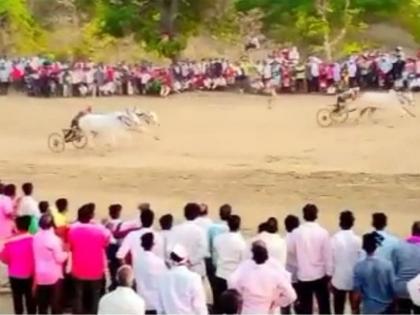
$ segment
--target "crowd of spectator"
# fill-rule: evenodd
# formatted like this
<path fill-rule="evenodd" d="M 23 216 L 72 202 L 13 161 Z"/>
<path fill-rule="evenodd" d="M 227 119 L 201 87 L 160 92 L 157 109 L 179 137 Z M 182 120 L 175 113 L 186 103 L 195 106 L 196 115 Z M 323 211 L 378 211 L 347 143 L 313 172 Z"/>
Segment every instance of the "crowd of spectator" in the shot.
<path fill-rule="evenodd" d="M 155 214 L 149 203 L 139 205 L 138 219 L 122 220 L 123 207 L 119 204 L 110 205 L 107 219 L 98 220 L 95 214 L 95 203 L 87 203 L 78 208 L 76 220 L 70 218 L 68 199 L 60 198 L 53 203 L 36 200 L 33 185 L 29 183 L 22 184 L 22 193 L 18 193 L 15 185 L 0 183 L 0 259 L 6 266 L 15 314 L 42 314 L 49 313 L 60 314 L 69 307 L 74 314 L 262 314 L 311 314 L 317 309 L 320 314 L 343 314 L 350 311 L 354 314 L 420 314 L 420 221 L 413 223 L 409 236 L 401 239 L 387 231 L 387 215 L 378 212 L 372 215 L 372 231 L 362 236 L 357 235 L 353 229 L 356 219 L 350 210 L 342 211 L 338 218 L 338 232 L 331 234 L 316 221 L 320 212 L 316 205 L 308 204 L 303 207 L 301 219 L 292 213 L 283 219 L 286 234 L 281 235 L 278 220 L 272 217 L 259 225 L 255 235 L 246 239 L 241 231 L 241 216 L 228 203 L 219 208 L 219 220 L 215 221 L 209 217 L 209 209 L 205 204 L 189 203 L 184 208 L 185 220 L 175 225 L 173 215 L 168 213 L 155 220 Z M 204 284 L 209 281 L 212 297 L 208 299 Z"/>
<path fill-rule="evenodd" d="M 167 96 L 171 94 L 195 90 L 237 90 L 241 92 L 271 94 L 282 92 L 324 92 L 332 94 L 350 87 L 358 86 L 364 89 L 390 89 L 396 81 L 401 79 L 410 80 L 412 88 L 420 88 L 420 55 L 408 58 L 400 47 L 386 53 L 376 51 L 352 55 L 342 60 L 330 62 L 311 56 L 304 60 L 297 49 L 293 48 L 274 51 L 264 60 L 253 62 L 246 58 L 235 62 L 222 58 L 204 59 L 199 61 L 183 60 L 164 67 L 145 62 L 134 64 L 123 63 L 112 65 L 88 61 L 74 62 L 65 62 L 53 61 L 40 57 L 9 59 L 5 57 L 0 59 L 0 94 L 7 94 L 10 86 L 31 96 L 58 97 L 129 95 L 154 95 Z"/>

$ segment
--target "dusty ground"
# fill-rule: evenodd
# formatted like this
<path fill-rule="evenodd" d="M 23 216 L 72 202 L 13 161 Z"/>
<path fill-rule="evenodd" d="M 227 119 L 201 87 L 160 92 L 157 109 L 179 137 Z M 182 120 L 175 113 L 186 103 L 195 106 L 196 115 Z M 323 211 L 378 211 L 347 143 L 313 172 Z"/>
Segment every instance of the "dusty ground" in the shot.
<path fill-rule="evenodd" d="M 413 220 L 419 219 L 420 197 L 420 119 L 402 119 L 393 113 L 380 114 L 378 124 L 367 122 L 357 124 L 350 122 L 343 126 L 326 129 L 319 128 L 315 121 L 315 112 L 332 100 L 318 96 L 278 96 L 269 110 L 267 98 L 229 94 L 198 93 L 171 97 L 167 99 L 143 98 L 71 99 L 38 99 L 14 96 L 0 99 L 0 177 L 3 181 L 21 183 L 29 180 L 36 184 L 38 198 L 52 200 L 61 196 L 69 197 L 74 211 L 82 202 L 93 201 L 99 204 L 99 215 L 104 217 L 108 203 L 117 201 L 124 204 L 127 217 L 134 217 L 137 203 L 149 201 L 160 215 L 171 210 L 179 219 L 185 202 L 193 200 L 210 203 L 213 217 L 219 204 L 230 202 L 243 217 L 245 226 L 250 234 L 261 220 L 273 215 L 282 220 L 287 213 L 300 214 L 301 207 L 308 201 L 316 202 L 321 208 L 320 219 L 330 230 L 335 230 L 338 211 L 348 208 L 356 212 L 357 230 L 361 232 L 368 230 L 370 213 L 377 210 L 386 210 L 390 217 L 390 227 L 395 233 L 406 235 Z M 96 111 L 108 111 L 132 105 L 156 111 L 161 119 L 161 127 L 153 132 L 162 139 L 156 142 L 151 136 L 136 137 L 133 144 L 109 151 L 102 147 L 78 151 L 70 147 L 62 154 L 52 154 L 46 144 L 48 134 L 67 126 L 71 117 L 87 104 L 92 104 Z M 2 312 L 7 303 L 1 298 Z"/>

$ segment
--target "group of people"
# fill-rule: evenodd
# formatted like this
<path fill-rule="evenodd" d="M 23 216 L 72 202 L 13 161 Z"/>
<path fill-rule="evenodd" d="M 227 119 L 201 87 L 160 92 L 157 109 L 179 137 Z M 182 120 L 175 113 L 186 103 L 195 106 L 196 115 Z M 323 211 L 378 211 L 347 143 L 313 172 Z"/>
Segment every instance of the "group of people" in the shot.
<path fill-rule="evenodd" d="M 291 213 L 284 218 L 285 235 L 280 235 L 278 219 L 272 217 L 258 225 L 257 233 L 248 239 L 241 232 L 241 216 L 228 203 L 219 208 L 219 220 L 211 220 L 207 204 L 187 203 L 184 209 L 185 219 L 176 225 L 171 213 L 164 214 L 157 220 L 149 203 L 139 204 L 138 219 L 122 220 L 123 207 L 119 204 L 110 204 L 107 219 L 97 220 L 94 203 L 83 204 L 78 210 L 76 220 L 71 220 L 69 210 L 70 206 L 67 198 L 59 198 L 52 205 L 47 201 L 36 201 L 32 183 L 22 184 L 22 193 L 18 193 L 15 185 L 0 183 L 0 259 L 7 269 L 7 281 L 11 289 L 15 314 L 62 313 L 69 306 L 74 314 L 281 314 L 312 314 L 316 308 L 320 314 L 343 314 L 350 309 L 355 314 L 420 313 L 420 222 L 414 222 L 408 237 L 400 239 L 387 231 L 387 215 L 375 212 L 372 216 L 372 231 L 362 236 L 357 235 L 353 229 L 356 220 L 353 213 L 347 210 L 340 213 L 338 220 L 339 231 L 331 234 L 317 222 L 319 210 L 315 204 L 308 204 L 303 207 L 301 218 Z M 211 298 L 206 292 L 205 283 L 211 285 Z"/>
<path fill-rule="evenodd" d="M 30 96 L 59 97 L 130 95 L 143 95 L 147 94 L 165 96 L 175 93 L 197 90 L 237 90 L 243 92 L 273 95 L 280 92 L 324 92 L 333 94 L 351 87 L 359 86 L 364 89 L 390 89 L 395 81 L 403 78 L 412 82 L 413 88 L 420 88 L 420 55 L 408 59 L 400 47 L 389 53 L 372 52 L 350 56 L 340 61 L 325 61 L 311 55 L 304 61 L 296 47 L 291 48 L 273 51 L 265 60 L 254 62 L 245 57 L 235 62 L 222 58 L 203 59 L 199 61 L 183 60 L 164 67 L 145 62 L 134 64 L 121 63 L 116 65 L 109 65 L 87 61 L 69 63 L 49 60 L 41 57 L 9 59 L 5 57 L 0 59 L 0 94 L 7 94 L 10 86 L 25 92 Z"/>

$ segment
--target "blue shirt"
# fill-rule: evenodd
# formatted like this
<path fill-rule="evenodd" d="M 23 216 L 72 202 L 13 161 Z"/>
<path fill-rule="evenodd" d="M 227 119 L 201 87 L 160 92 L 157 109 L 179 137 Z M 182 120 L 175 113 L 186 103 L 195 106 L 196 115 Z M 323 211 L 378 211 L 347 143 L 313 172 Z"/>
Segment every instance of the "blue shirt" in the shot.
<path fill-rule="evenodd" d="M 393 251 L 392 256 L 392 263 L 394 267 L 395 274 L 395 278 L 394 287 L 398 298 L 406 299 L 410 299 L 407 289 L 407 282 L 416 277 L 420 272 L 420 244 L 411 244 L 405 241 L 401 241 L 398 247 Z"/>
<path fill-rule="evenodd" d="M 216 263 L 213 251 L 213 246 L 215 237 L 218 235 L 229 231 L 229 229 L 226 222 L 222 221 L 219 223 L 214 223 L 209 227 L 208 232 L 209 250 L 214 264 Z"/>
<path fill-rule="evenodd" d="M 375 256 L 369 256 L 363 260 L 357 263 L 354 270 L 354 290 L 362 294 L 362 313 L 367 314 L 378 314 L 383 312 L 392 304 L 394 295 L 393 282 L 394 284 L 394 275 L 392 263 L 382 258 Z"/>
<path fill-rule="evenodd" d="M 398 247 L 400 243 L 400 239 L 399 239 L 395 236 L 385 231 L 375 231 L 383 237 L 383 240 L 381 244 L 376 250 L 375 255 L 379 257 L 381 257 L 387 260 L 391 261 L 391 256 L 394 249 Z"/>

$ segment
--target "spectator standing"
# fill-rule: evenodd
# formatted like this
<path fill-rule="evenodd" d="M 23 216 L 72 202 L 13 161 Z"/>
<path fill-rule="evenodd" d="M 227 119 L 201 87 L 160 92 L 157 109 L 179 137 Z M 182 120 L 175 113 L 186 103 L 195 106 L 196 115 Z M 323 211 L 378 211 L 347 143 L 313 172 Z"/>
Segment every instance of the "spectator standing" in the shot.
<path fill-rule="evenodd" d="M 154 212 L 148 208 L 141 210 L 140 215 L 140 219 L 142 227 L 138 230 L 130 232 L 123 240 L 121 245 L 116 255 L 118 259 L 123 260 L 130 254 L 133 265 L 142 251 L 141 245 L 139 241 L 142 235 L 150 232 L 154 234 L 155 245 L 153 249 L 154 253 L 158 255 L 159 257 L 164 258 L 163 241 L 160 234 L 153 228 L 154 218 Z"/>
<path fill-rule="evenodd" d="M 176 244 L 172 250 L 170 255 L 172 267 L 171 269 L 167 271 L 160 277 L 158 287 L 159 297 L 158 314 L 183 314 L 206 315 L 208 314 L 206 302 L 205 292 L 201 278 L 197 273 L 191 271 L 187 268 L 188 262 L 188 252 L 181 244 Z"/>
<path fill-rule="evenodd" d="M 303 209 L 303 217 L 305 222 L 293 231 L 290 238 L 290 250 L 292 255 L 296 257 L 297 267 L 297 275 L 299 282 L 298 299 L 300 304 L 300 308 L 303 314 L 312 314 L 313 310 L 313 295 L 315 294 L 321 314 L 330 314 L 330 299 L 328 286 L 330 277 L 332 274 L 332 265 L 331 246 L 328 232 L 316 222 L 318 215 L 318 208 L 313 204 L 307 204 Z"/>
<path fill-rule="evenodd" d="M 393 290 L 394 276 L 393 267 L 390 261 L 374 254 L 383 237 L 376 232 L 363 235 L 363 248 L 367 254 L 366 258 L 356 264 L 354 271 L 354 288 L 356 304 L 362 303 L 362 314 L 394 314 L 394 309 L 393 301 L 394 295 L 394 288 Z"/>
<path fill-rule="evenodd" d="M 0 254 L 0 260 L 8 266 L 8 273 L 12 294 L 14 310 L 15 314 L 24 314 L 24 304 L 25 304 L 27 314 L 36 314 L 36 303 L 33 296 L 32 289 L 34 277 L 34 264 L 33 241 L 33 236 L 28 233 L 31 220 L 30 216 L 21 216 L 16 218 L 16 225 L 17 233 L 9 239 L 6 242 Z"/>
<path fill-rule="evenodd" d="M 334 314 L 344 314 L 345 304 L 348 295 L 351 303 L 353 300 L 351 296 L 353 288 L 353 271 L 356 264 L 361 256 L 361 249 L 362 242 L 360 237 L 356 235 L 352 229 L 355 219 L 353 213 L 350 211 L 344 211 L 340 213 L 339 225 L 342 230 L 338 232 L 332 237 L 331 242 L 333 262 L 333 273 L 331 283 L 333 288 L 334 306 Z M 359 311 L 354 307 L 352 307 L 353 313 L 358 315 Z"/>
<path fill-rule="evenodd" d="M 412 235 L 405 240 L 402 240 L 394 250 L 391 256 L 391 261 L 394 267 L 395 277 L 394 287 L 397 298 L 397 313 L 402 314 L 420 314 L 420 307 L 413 304 L 410 298 L 407 287 L 407 283 L 414 278 L 420 273 L 420 221 L 413 223 L 412 230 Z"/>
<path fill-rule="evenodd" d="M 297 269 L 297 264 L 296 257 L 294 253 L 291 248 L 291 234 L 295 229 L 299 227 L 300 223 L 299 218 L 294 215 L 289 215 L 285 218 L 284 223 L 285 229 L 287 233 L 285 239 L 287 247 L 286 269 L 291 275 L 292 285 L 296 292 L 299 292 L 298 288 Z M 299 307 L 299 301 L 297 300 L 294 304 L 294 310 L 296 314 L 300 314 Z M 282 309 L 282 314 L 291 314 L 291 307 L 286 307 Z"/>
<path fill-rule="evenodd" d="M 159 222 L 161 229 L 160 233 L 163 241 L 164 254 L 164 258 L 166 262 L 169 262 L 169 256 L 171 248 L 171 244 L 170 244 L 172 237 L 171 238 L 173 223 L 173 216 L 170 214 L 164 214 L 159 220 Z"/>
<path fill-rule="evenodd" d="M 395 236 L 389 233 L 385 230 L 387 226 L 387 217 L 383 212 L 379 212 L 372 215 L 372 226 L 374 227 L 374 231 L 378 233 L 382 238 L 382 243 L 377 247 L 376 255 L 385 258 L 383 259 L 391 260 L 391 255 L 393 251 L 398 245 L 400 240 Z"/>
<path fill-rule="evenodd" d="M 32 234 L 36 233 L 38 229 L 38 221 L 41 215 L 38 207 L 38 203 L 33 197 L 33 187 L 32 183 L 24 183 L 22 186 L 23 196 L 17 199 L 17 215 L 20 216 L 27 215 L 31 217 L 31 223 L 28 231 Z"/>
<path fill-rule="evenodd" d="M 285 307 L 293 303 L 296 299 L 296 293 L 291 284 L 290 277 L 286 270 L 281 268 L 277 261 L 273 262 L 269 260 L 269 253 L 262 241 L 257 241 L 252 244 L 252 258 L 241 263 L 234 273 L 231 276 L 229 280 L 229 287 L 237 290 L 241 295 L 243 299 L 243 305 L 242 314 L 271 314 L 278 307 Z"/>
<path fill-rule="evenodd" d="M 110 234 L 108 230 L 101 225 L 92 222 L 95 212 L 95 204 L 91 203 L 82 206 L 78 211 L 78 222 L 74 223 L 70 228 L 68 236 L 70 248 L 72 256 L 72 275 L 74 279 L 75 295 L 73 309 L 73 314 L 96 314 L 98 309 L 98 303 L 103 290 L 106 265 L 105 259 L 106 255 L 106 249 L 110 240 Z"/>
<path fill-rule="evenodd" d="M 214 241 L 214 254 L 216 258 L 215 295 L 213 296 L 216 313 L 221 311 L 222 305 L 220 299 L 222 293 L 227 290 L 228 286 L 227 281 L 232 274 L 246 257 L 247 246 L 245 240 L 240 232 L 241 218 L 236 215 L 231 215 L 228 220 L 229 232 L 218 235 Z"/>
<path fill-rule="evenodd" d="M 154 243 L 154 234 L 149 232 L 150 233 L 143 234 L 140 241 L 144 252 L 139 257 L 134 264 L 134 270 L 137 289 L 137 293 L 144 298 L 146 307 L 146 314 L 157 314 L 159 294 L 158 293 L 158 280 L 165 272 L 167 268 L 163 259 L 155 254 L 152 250 Z"/>
<path fill-rule="evenodd" d="M 264 242 L 268 251 L 269 251 L 269 255 L 271 259 L 276 259 L 281 265 L 285 267 L 286 263 L 287 252 L 287 248 L 285 240 L 278 234 L 278 223 L 276 218 L 269 218 L 266 223 L 262 225 L 262 231 L 258 233 L 258 235 L 252 239 L 251 243 L 259 240 Z"/>
<path fill-rule="evenodd" d="M 190 264 L 189 266 L 191 270 L 197 273 L 203 278 L 205 275 L 205 265 L 204 261 L 207 251 L 207 244 L 205 235 L 203 231 L 194 221 L 200 213 L 200 208 L 198 204 L 190 203 L 184 207 L 184 214 L 186 221 L 174 227 L 172 237 L 173 239 L 172 244 L 180 244 L 186 249 Z"/>
<path fill-rule="evenodd" d="M 98 313 L 100 315 L 120 314 L 135 315 L 141 315 L 145 314 L 145 307 L 144 300 L 132 289 L 134 282 L 134 273 L 130 266 L 124 265 L 119 268 L 117 272 L 117 279 L 118 285 L 115 290 L 103 296 L 99 302 Z"/>
<path fill-rule="evenodd" d="M 14 226 L 13 215 L 14 217 L 13 204 L 12 199 L 8 196 L 6 187 L 7 186 L 0 182 L 0 241 L 3 241 L 13 235 L 13 230 Z"/>
<path fill-rule="evenodd" d="M 36 297 L 39 314 L 48 314 L 50 309 L 52 314 L 62 314 L 61 303 L 61 298 L 64 264 L 68 256 L 64 250 L 62 241 L 54 232 L 54 224 L 53 217 L 49 214 L 44 214 L 40 219 L 39 223 L 40 229 L 34 236 L 33 241 L 33 247 L 35 266 Z"/>
<path fill-rule="evenodd" d="M 60 198 L 56 200 L 55 205 L 55 209 L 52 210 L 53 220 L 54 218 L 54 223 L 56 228 L 60 228 L 67 225 L 68 223 L 67 212 L 68 214 L 68 200 L 65 198 Z"/>

